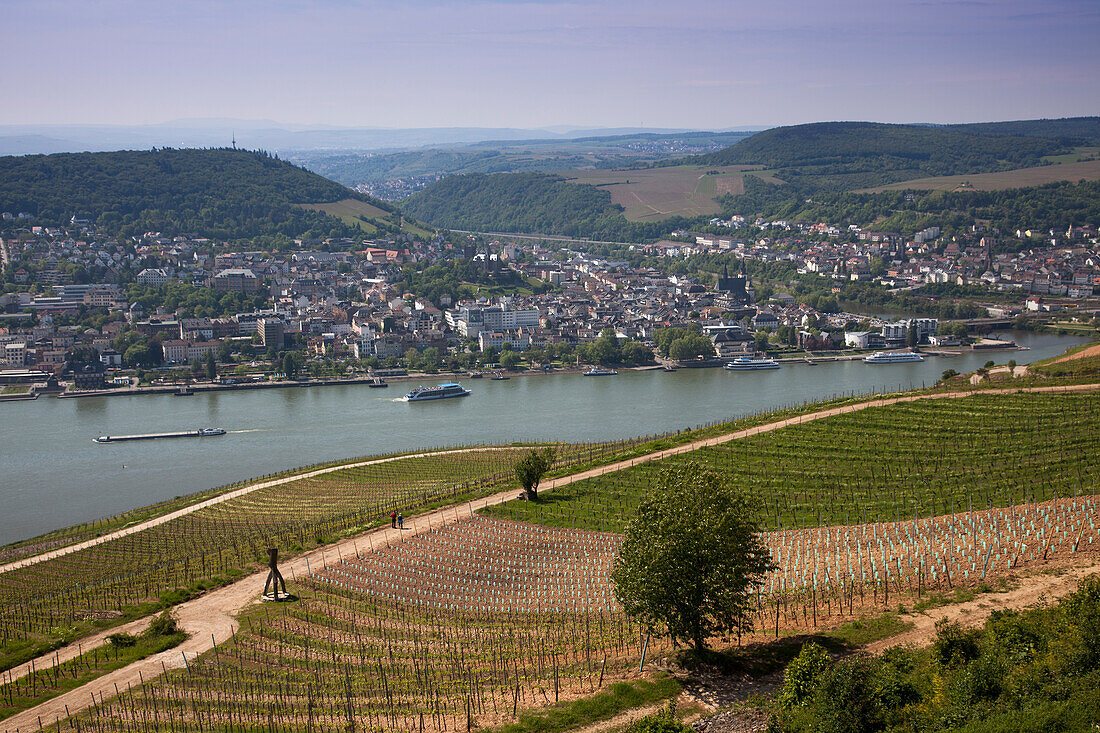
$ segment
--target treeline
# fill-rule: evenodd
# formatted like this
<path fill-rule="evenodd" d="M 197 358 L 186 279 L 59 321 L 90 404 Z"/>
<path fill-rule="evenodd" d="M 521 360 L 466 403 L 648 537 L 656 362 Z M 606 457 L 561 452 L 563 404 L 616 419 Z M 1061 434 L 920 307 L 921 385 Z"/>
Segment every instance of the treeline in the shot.
<path fill-rule="evenodd" d="M 622 215 L 623 208 L 612 203 L 608 191 L 591 185 L 570 183 L 557 176 L 537 173 L 450 175 L 402 201 L 402 208 L 419 219 L 440 227 L 460 230 L 541 233 L 611 241 L 653 241 L 663 236 L 672 228 L 689 225 L 692 220 L 676 217 L 653 223 L 630 222 Z"/>
<path fill-rule="evenodd" d="M 808 643 L 786 669 L 783 685 L 774 703 L 769 731 L 796 733 L 812 731 L 1079 731 L 1095 730 L 1100 716 L 1100 579 L 1095 576 L 1083 580 L 1077 591 L 1053 608 L 1022 611 L 995 611 L 982 629 L 967 629 L 957 621 L 938 622 L 933 644 L 927 649 L 894 648 L 877 657 L 856 654 L 834 662 L 818 644 Z"/>
<path fill-rule="evenodd" d="M 333 202 L 347 198 L 367 199 L 339 184 L 262 152 L 227 149 L 158 149 L 147 151 L 42 155 L 0 158 L 0 211 L 30 212 L 38 225 L 67 225 L 74 215 L 87 215 L 105 233 L 126 237 L 156 230 L 167 235 L 190 234 L 227 241 L 248 238 L 358 236 L 362 232 L 322 213 L 299 208 L 291 204 Z M 393 207 L 371 200 L 372 204 L 391 211 Z"/>

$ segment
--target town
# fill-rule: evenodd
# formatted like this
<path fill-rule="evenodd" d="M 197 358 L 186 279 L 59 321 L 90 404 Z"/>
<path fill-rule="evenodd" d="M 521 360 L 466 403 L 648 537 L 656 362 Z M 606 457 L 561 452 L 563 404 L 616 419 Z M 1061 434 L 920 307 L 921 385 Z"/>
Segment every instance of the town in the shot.
<path fill-rule="evenodd" d="M 208 239 L 152 233 L 126 240 L 98 235 L 92 216 L 74 216 L 67 227 L 36 227 L 30 215 L 4 213 L 0 245 L 6 282 L 0 300 L 0 378 L 10 385 L 59 378 L 75 389 L 99 389 L 180 377 L 157 372 L 180 366 L 188 377 L 222 380 L 397 375 L 410 371 L 580 367 L 581 363 L 672 366 L 711 365 L 755 352 L 805 353 L 924 345 L 956 347 L 974 326 L 1023 326 L 1029 317 L 1065 311 L 1070 321 L 1095 319 L 1100 266 L 1095 226 L 1074 226 L 1063 232 L 1017 232 L 1007 238 L 976 225 L 963 235 L 943 236 L 935 226 L 911 235 L 777 221 L 711 220 L 710 230 L 729 228 L 731 235 L 678 231 L 654 244 L 617 245 L 454 234 L 383 240 L 296 240 L 294 251 L 239 251 Z M 927 285 L 971 296 L 946 309 L 951 318 L 907 317 L 844 312 L 845 289 L 856 282 L 883 294 L 905 294 Z M 439 271 L 444 284 L 409 275 Z M 689 263 L 721 263 L 711 275 Z M 8 386 L 9 394 L 22 395 L 27 389 Z"/>

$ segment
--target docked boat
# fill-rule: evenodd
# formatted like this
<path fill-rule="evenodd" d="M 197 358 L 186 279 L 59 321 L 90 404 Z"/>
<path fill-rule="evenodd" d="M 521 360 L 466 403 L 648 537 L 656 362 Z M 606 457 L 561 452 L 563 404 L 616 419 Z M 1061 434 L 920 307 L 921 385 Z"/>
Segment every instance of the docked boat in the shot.
<path fill-rule="evenodd" d="M 594 366 L 587 371 L 583 373 L 583 376 L 608 376 L 617 375 L 617 371 L 608 369 L 603 369 Z"/>
<path fill-rule="evenodd" d="M 463 397 L 472 393 L 461 385 L 456 383 L 447 383 L 432 387 L 419 387 L 406 394 L 403 398 L 405 402 L 423 401 L 456 397 Z"/>
<path fill-rule="evenodd" d="M 507 375 L 502 372 L 497 372 L 490 378 L 496 381 L 509 380 L 510 376 Z"/>
<path fill-rule="evenodd" d="M 780 369 L 780 364 L 774 360 L 766 357 L 759 358 L 739 357 L 724 365 L 724 369 L 737 371 L 750 370 L 757 370 Z"/>
<path fill-rule="evenodd" d="M 381 378 L 376 378 L 369 382 L 368 383 L 368 388 L 386 388 L 390 385 Z"/>
<path fill-rule="evenodd" d="M 866 363 L 877 364 L 905 363 L 916 362 L 924 362 L 923 356 L 918 353 L 912 352 L 876 352 L 876 353 L 866 357 L 862 360 Z"/>

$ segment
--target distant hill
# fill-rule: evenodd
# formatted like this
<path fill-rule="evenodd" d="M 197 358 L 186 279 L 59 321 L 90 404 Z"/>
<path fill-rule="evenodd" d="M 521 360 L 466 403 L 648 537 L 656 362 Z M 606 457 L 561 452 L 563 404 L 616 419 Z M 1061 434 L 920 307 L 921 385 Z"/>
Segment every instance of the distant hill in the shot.
<path fill-rule="evenodd" d="M 467 230 L 555 234 L 611 241 L 636 241 L 659 238 L 669 225 L 688 221 L 679 217 L 651 224 L 629 222 L 623 215 L 623 208 L 612 203 L 611 196 L 606 190 L 590 185 L 570 183 L 557 176 L 537 173 L 460 174 L 446 177 L 402 201 L 402 210 L 439 227 Z"/>
<path fill-rule="evenodd" d="M 1078 117 L 1074 118 L 1047 119 L 980 123 L 946 126 L 950 129 L 980 133 L 999 134 L 1057 139 L 1068 144 L 1091 145 L 1100 145 L 1100 117 Z"/>
<path fill-rule="evenodd" d="M 30 212 L 38 224 L 66 224 L 74 213 L 88 214 L 101 229 L 113 234 L 130 235 L 153 231 L 174 234 L 192 233 L 217 239 L 234 240 L 261 237 L 309 237 L 351 236 L 362 233 L 359 228 L 320 212 L 292 205 L 310 203 L 328 203 L 351 199 L 365 200 L 385 212 L 393 212 L 393 206 L 371 200 L 325 178 L 261 152 L 227 149 L 163 149 L 159 150 L 39 155 L 0 158 L 0 211 Z M 391 226 L 383 219 L 380 226 L 384 230 Z"/>
<path fill-rule="evenodd" d="M 690 158 L 686 162 L 708 165 L 761 165 L 786 172 L 796 170 L 799 178 L 822 177 L 820 183 L 845 188 L 889 183 L 910 178 L 986 172 L 1040 165 L 1044 156 L 1068 152 L 1067 144 L 1055 139 L 996 133 L 992 130 L 975 131 L 966 127 L 939 127 L 861 122 L 828 122 L 776 128 L 758 133 L 720 151 Z"/>

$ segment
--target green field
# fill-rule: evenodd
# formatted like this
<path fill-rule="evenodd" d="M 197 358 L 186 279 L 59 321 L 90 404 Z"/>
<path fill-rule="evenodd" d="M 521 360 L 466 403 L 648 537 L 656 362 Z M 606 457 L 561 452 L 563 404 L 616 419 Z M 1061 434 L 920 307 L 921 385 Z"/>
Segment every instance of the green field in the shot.
<path fill-rule="evenodd" d="M 800 425 L 583 481 L 543 495 L 537 503 L 512 502 L 484 510 L 487 515 L 548 525 L 621 532 L 665 464 L 698 461 L 730 478 L 756 502 L 762 524 L 769 529 L 789 529 L 898 520 L 1068 496 L 1095 493 L 1100 469 L 1100 395 L 984 394 L 961 399 L 920 401 L 870 409 Z"/>

